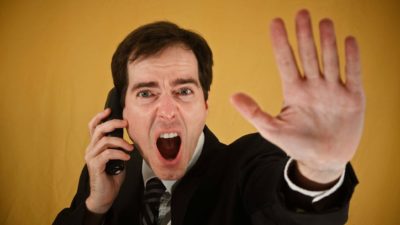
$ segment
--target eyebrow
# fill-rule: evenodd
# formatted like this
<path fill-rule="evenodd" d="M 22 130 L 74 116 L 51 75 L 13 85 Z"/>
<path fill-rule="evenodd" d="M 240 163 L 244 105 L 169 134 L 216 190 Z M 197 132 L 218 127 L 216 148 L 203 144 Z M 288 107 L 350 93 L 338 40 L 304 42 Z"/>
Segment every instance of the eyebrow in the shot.
<path fill-rule="evenodd" d="M 188 79 L 181 78 L 177 78 L 179 79 L 174 80 L 172 83 L 173 86 L 185 84 L 193 84 L 197 87 L 199 87 L 199 85 L 198 81 L 192 78 L 186 78 Z"/>
<path fill-rule="evenodd" d="M 152 81 L 150 82 L 141 82 L 134 85 L 133 86 L 131 90 L 132 91 L 134 91 L 141 88 L 148 88 L 157 87 L 159 86 L 157 82 Z"/>
<path fill-rule="evenodd" d="M 150 88 L 159 87 L 159 85 L 158 83 L 154 81 L 149 81 L 151 82 L 141 82 L 134 85 L 133 86 L 130 91 L 134 91 L 141 88 Z M 174 86 L 186 84 L 193 84 L 197 87 L 199 87 L 199 82 L 196 80 L 192 78 L 185 79 L 183 78 L 178 78 L 172 82 L 173 87 Z"/>

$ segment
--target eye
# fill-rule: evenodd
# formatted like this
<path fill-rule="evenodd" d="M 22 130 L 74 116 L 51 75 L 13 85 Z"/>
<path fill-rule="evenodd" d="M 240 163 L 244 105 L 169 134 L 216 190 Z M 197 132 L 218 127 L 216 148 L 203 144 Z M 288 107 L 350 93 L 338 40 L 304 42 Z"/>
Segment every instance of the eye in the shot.
<path fill-rule="evenodd" d="M 143 91 L 139 91 L 137 94 L 137 97 L 144 98 L 148 98 L 153 96 L 153 94 L 148 90 L 141 90 Z"/>
<path fill-rule="evenodd" d="M 185 96 L 193 94 L 193 91 L 191 89 L 187 88 L 182 88 L 178 90 L 177 93 L 178 95 Z"/>

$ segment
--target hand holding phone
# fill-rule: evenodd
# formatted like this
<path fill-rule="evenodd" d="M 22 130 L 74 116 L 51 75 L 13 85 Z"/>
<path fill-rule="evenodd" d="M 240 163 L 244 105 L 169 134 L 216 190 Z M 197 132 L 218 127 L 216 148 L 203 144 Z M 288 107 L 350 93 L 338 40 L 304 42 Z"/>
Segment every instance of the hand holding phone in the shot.
<path fill-rule="evenodd" d="M 99 214 L 105 213 L 110 208 L 119 192 L 121 186 L 124 180 L 125 176 L 124 170 L 125 166 L 124 162 L 130 159 L 129 152 L 133 152 L 133 146 L 122 138 L 123 134 L 123 130 L 127 125 L 127 121 L 122 120 L 122 110 L 119 103 L 119 96 L 114 89 L 110 91 L 106 106 L 107 109 L 93 117 L 89 124 L 89 128 L 91 140 L 86 150 L 85 159 L 90 180 L 90 194 L 86 200 L 86 206 L 89 211 Z"/>

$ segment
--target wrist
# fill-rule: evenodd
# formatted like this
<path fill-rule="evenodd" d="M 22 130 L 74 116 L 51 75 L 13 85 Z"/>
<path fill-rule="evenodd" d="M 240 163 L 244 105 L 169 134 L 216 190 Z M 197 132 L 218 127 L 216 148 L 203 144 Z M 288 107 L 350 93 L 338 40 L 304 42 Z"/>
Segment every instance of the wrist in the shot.
<path fill-rule="evenodd" d="M 345 165 L 337 168 L 338 169 L 328 169 L 311 167 L 303 163 L 298 161 L 294 161 L 291 167 L 290 173 L 292 178 L 293 178 L 294 182 L 306 189 L 310 190 L 319 191 L 328 189 L 335 185 L 338 180 L 339 180 L 345 169 Z"/>
<path fill-rule="evenodd" d="M 86 200 L 85 202 L 87 210 L 91 213 L 93 214 L 100 215 L 100 216 L 104 214 L 108 211 L 111 206 L 111 205 L 98 204 L 89 196 Z"/>

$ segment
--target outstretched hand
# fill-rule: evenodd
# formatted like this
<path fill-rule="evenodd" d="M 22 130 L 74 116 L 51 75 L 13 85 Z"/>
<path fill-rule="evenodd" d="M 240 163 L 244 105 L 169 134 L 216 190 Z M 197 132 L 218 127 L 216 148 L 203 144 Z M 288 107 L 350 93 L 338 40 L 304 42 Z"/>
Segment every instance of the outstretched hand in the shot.
<path fill-rule="evenodd" d="M 304 74 L 300 72 L 291 48 L 283 21 L 279 18 L 272 21 L 271 26 L 271 35 L 272 43 L 283 86 L 284 105 L 280 113 L 275 117 L 263 111 L 253 99 L 245 94 L 239 93 L 232 96 L 231 100 L 236 109 L 255 127 L 262 136 L 278 146 L 297 161 L 298 168 L 303 175 L 312 180 L 322 183 L 328 183 L 340 176 L 344 169 L 355 153 L 361 137 L 363 127 L 365 104 L 365 99 L 361 81 L 359 50 L 355 38 L 347 37 L 345 41 L 345 81 L 341 79 L 335 33 L 332 21 L 324 18 L 319 25 L 321 44 L 321 57 L 323 68 L 320 67 L 312 31 L 310 15 L 306 10 L 300 10 L 296 17 L 296 32 L 299 49 L 299 55 Z"/>

